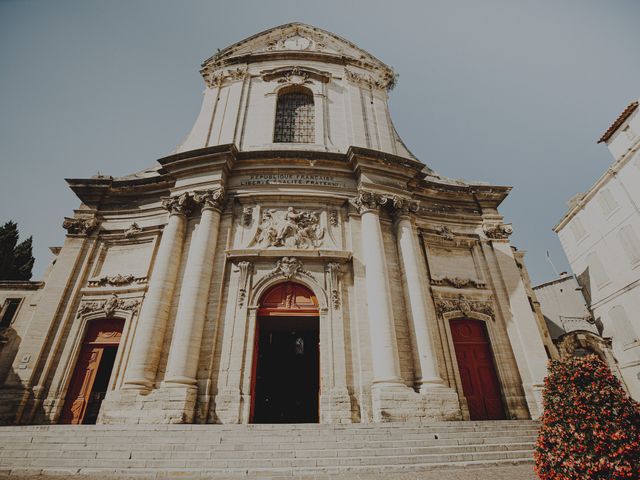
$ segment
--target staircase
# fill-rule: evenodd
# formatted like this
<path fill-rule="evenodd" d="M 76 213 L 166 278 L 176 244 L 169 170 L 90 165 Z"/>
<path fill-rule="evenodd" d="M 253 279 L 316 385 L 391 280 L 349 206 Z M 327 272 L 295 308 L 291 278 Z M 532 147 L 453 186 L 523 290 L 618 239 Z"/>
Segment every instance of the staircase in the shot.
<path fill-rule="evenodd" d="M 0 427 L 0 475 L 46 474 L 73 475 L 107 474 L 173 477 L 192 477 L 225 478 L 234 477 L 265 478 L 270 476 L 368 474 L 420 471 L 445 467 L 471 467 L 532 462 L 532 453 L 539 423 L 531 421 L 486 421 L 477 422 L 392 423 L 339 425 L 144 425 L 42 426 Z"/>

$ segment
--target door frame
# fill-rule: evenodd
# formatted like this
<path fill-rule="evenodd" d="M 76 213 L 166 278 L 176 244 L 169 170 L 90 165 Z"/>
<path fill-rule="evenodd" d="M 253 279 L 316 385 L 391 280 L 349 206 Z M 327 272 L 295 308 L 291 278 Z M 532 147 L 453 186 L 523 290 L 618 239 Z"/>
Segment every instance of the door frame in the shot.
<path fill-rule="evenodd" d="M 320 409 L 322 388 L 323 384 L 322 377 L 322 351 L 320 347 L 322 343 L 322 319 L 320 301 L 312 288 L 305 284 L 299 281 L 289 280 L 290 281 L 279 282 L 270 285 L 261 292 L 258 302 L 258 306 L 255 317 L 255 324 L 253 328 L 253 340 L 250 382 L 250 405 L 248 422 L 254 424 L 255 402 L 255 396 L 258 362 L 259 357 L 258 352 L 259 348 L 260 330 L 261 320 L 272 317 L 313 317 L 318 319 L 318 423 L 320 423 L 321 415 Z M 280 288 L 287 284 L 294 284 L 302 287 L 310 292 L 316 304 L 316 308 L 298 309 L 281 309 L 265 308 L 261 307 L 262 302 L 266 295 L 275 289 Z"/>
<path fill-rule="evenodd" d="M 120 317 L 105 317 L 104 315 L 89 319 L 84 323 L 82 330 L 82 335 L 73 356 L 73 362 L 71 367 L 67 369 L 66 385 L 64 395 L 60 403 L 60 407 L 56 417 L 56 423 L 59 423 L 63 416 L 65 408 L 69 400 L 70 389 L 73 383 L 81 356 L 86 347 L 92 346 L 94 347 L 110 347 L 117 346 L 116 354 L 107 388 L 107 392 L 113 388 L 114 378 L 117 373 L 117 368 L 122 357 L 122 352 L 124 345 L 125 334 L 128 322 L 124 319 Z M 87 341 L 87 337 L 93 326 L 103 322 L 116 322 L 120 323 L 119 334 L 120 332 L 120 338 L 118 342 L 113 342 Z M 92 390 L 95 379 L 95 374 L 90 389 Z M 100 354 L 101 358 L 105 348 L 103 348 Z M 101 360 L 97 363 L 100 365 Z"/>
<path fill-rule="evenodd" d="M 509 374 L 505 369 L 506 362 L 512 358 L 506 358 L 507 352 L 497 351 L 494 346 L 498 343 L 496 341 L 495 320 L 490 316 L 476 312 L 470 312 L 454 311 L 445 313 L 442 317 L 445 329 L 449 351 L 449 357 L 453 370 L 455 386 L 458 396 L 463 417 L 464 420 L 470 420 L 469 410 L 466 398 L 464 392 L 452 334 L 450 321 L 457 319 L 466 318 L 474 320 L 478 320 L 484 323 L 495 372 L 498 380 L 501 397 L 505 413 L 506 419 L 515 418 L 512 414 L 511 406 L 506 393 L 506 386 L 510 384 L 510 378 Z M 522 384 L 518 373 L 518 381 Z"/>

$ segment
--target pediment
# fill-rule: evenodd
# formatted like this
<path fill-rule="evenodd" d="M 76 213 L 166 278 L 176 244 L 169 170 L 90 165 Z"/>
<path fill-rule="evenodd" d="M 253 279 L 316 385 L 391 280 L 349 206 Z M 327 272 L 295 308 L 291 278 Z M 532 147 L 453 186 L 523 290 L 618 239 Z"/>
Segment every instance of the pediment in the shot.
<path fill-rule="evenodd" d="M 249 55 L 290 52 L 295 53 L 304 52 L 337 56 L 350 59 L 354 62 L 372 67 L 392 71 L 389 67 L 372 55 L 347 40 L 332 33 L 312 26 L 300 23 L 290 23 L 264 31 L 232 45 L 222 50 L 204 62 L 203 67 L 213 64 L 225 64 L 234 58 Z"/>

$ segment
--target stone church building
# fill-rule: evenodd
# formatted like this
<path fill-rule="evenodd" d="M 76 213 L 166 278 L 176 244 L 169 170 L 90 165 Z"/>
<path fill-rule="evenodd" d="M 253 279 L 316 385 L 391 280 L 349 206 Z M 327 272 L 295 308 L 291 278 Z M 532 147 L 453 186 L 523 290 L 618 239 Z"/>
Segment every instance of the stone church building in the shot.
<path fill-rule="evenodd" d="M 152 168 L 126 176 L 66 180 L 81 204 L 63 223 L 67 234 L 42 282 L 0 283 L 0 418 L 3 424 L 60 423 L 336 423 L 432 420 L 537 418 L 541 412 L 541 390 L 551 343 L 543 321 L 535 311 L 521 254 L 509 244 L 510 228 L 497 209 L 511 188 L 448 179 L 433 171 L 409 151 L 394 128 L 386 102 L 397 77 L 387 65 L 347 40 L 312 26 L 292 23 L 263 32 L 225 48 L 204 62 L 201 72 L 206 86 L 202 108 L 189 134 L 172 154 L 158 160 Z"/>

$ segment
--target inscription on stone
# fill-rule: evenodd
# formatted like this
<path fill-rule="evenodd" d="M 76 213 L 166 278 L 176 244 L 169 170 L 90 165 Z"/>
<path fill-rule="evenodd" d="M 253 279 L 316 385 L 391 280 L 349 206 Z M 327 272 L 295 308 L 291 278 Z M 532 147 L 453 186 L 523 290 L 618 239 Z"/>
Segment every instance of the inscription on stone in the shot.
<path fill-rule="evenodd" d="M 338 181 L 334 176 L 299 174 L 256 174 L 243 177 L 240 181 L 240 186 L 271 185 L 316 185 L 321 186 L 344 187 L 345 183 Z"/>

